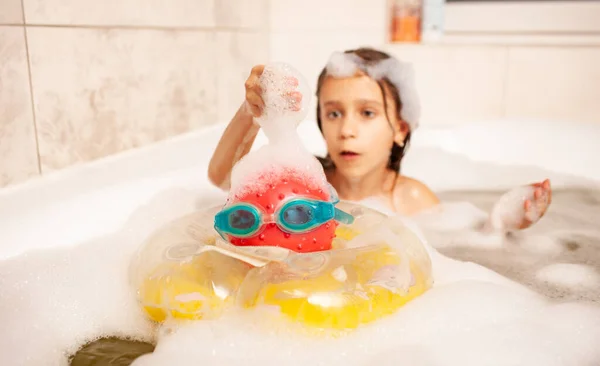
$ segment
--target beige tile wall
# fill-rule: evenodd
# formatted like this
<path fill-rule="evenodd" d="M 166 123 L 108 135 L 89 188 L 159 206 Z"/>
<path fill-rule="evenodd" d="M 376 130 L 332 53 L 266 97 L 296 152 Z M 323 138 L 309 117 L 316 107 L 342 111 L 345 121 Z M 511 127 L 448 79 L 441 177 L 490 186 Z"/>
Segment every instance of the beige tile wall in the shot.
<path fill-rule="evenodd" d="M 22 9 L 21 0 L 2 0 L 0 3 L 0 24 L 23 24 L 23 13 Z"/>
<path fill-rule="evenodd" d="M 23 181 L 39 173 L 35 131 L 33 120 L 27 62 L 27 57 L 24 36 L 24 29 L 20 27 L 0 26 L 0 186 L 6 185 Z"/>
<path fill-rule="evenodd" d="M 308 0 L 296 7 L 293 0 L 277 0 L 272 3 L 270 10 L 270 45 L 272 58 L 291 62 L 304 74 L 312 89 L 316 86 L 317 77 L 332 51 L 368 45 L 384 50 L 404 60 L 413 62 L 417 73 L 417 83 L 423 107 L 422 122 L 428 125 L 454 125 L 508 117 L 515 118 L 544 119 L 552 123 L 600 123 L 600 110 L 593 105 L 600 95 L 600 44 L 575 47 L 568 45 L 568 36 L 561 39 L 566 43 L 562 46 L 549 47 L 545 44 L 486 44 L 480 41 L 470 44 L 453 44 L 447 43 L 411 45 L 386 44 L 388 26 L 385 8 L 386 0 Z M 312 104 L 314 109 L 316 99 L 312 95 Z"/>
<path fill-rule="evenodd" d="M 507 117 L 516 117 L 523 116 L 543 119 L 561 123 L 576 121 L 590 123 L 600 123 L 600 109 L 597 104 L 600 97 L 600 47 L 572 47 L 568 48 L 549 47 L 545 48 L 513 48 L 508 53 L 507 85 L 505 110 Z"/>
<path fill-rule="evenodd" d="M 269 48 L 268 39 L 262 31 L 240 33 L 240 32 L 221 31 L 217 35 L 217 42 L 218 46 L 215 58 L 218 60 L 219 66 L 222 70 L 218 82 L 218 119 L 210 122 L 224 121 L 231 118 L 243 102 L 245 95 L 245 91 L 244 84 L 250 73 L 252 66 L 263 63 L 270 57 L 267 51 Z"/>
<path fill-rule="evenodd" d="M 506 77 L 506 50 L 500 47 L 474 46 L 456 45 L 458 46 L 389 46 L 385 48 L 389 53 L 399 58 L 413 63 L 415 69 L 417 86 L 420 94 L 422 106 L 422 124 L 453 125 L 496 118 L 504 114 L 504 92 Z"/>
<path fill-rule="evenodd" d="M 200 50 L 215 50 L 217 37 L 211 32 L 200 32 L 127 29 L 123 30 L 48 28 L 28 28 L 28 32 L 31 72 L 42 172 L 60 169 L 81 162 L 90 161 L 125 150 L 141 146 L 212 123 L 217 119 L 216 93 L 217 83 L 217 64 L 215 58 L 205 56 Z"/>
<path fill-rule="evenodd" d="M 0 8 L 0 186 L 21 182 L 31 177 L 87 162 L 193 130 L 231 116 L 243 100 L 243 83 L 251 66 L 268 58 L 268 0 L 230 1 L 202 0 L 159 0 L 150 2 L 135 0 L 22 0 L 1 0 Z"/>
<path fill-rule="evenodd" d="M 600 94 L 600 47 L 564 47 L 460 45 L 386 45 L 386 0 L 307 0 L 300 3 L 289 0 L 157 0 L 153 1 L 123 0 L 1 0 L 0 10 L 0 186 L 23 181 L 30 177 L 96 159 L 229 119 L 243 100 L 243 83 L 253 65 L 271 60 L 290 62 L 302 72 L 314 91 L 317 76 L 332 51 L 365 46 L 375 46 L 414 63 L 423 106 L 423 125 L 449 125 L 507 117 L 543 118 L 550 121 L 600 123 L 600 114 L 592 104 Z"/>
<path fill-rule="evenodd" d="M 216 0 L 155 0 L 151 1 L 129 0 L 104 0 L 100 1 L 86 0 L 22 0 L 27 24 L 83 26 L 118 26 L 137 27 L 141 26 L 158 27 L 212 27 L 216 25 L 214 8 Z"/>

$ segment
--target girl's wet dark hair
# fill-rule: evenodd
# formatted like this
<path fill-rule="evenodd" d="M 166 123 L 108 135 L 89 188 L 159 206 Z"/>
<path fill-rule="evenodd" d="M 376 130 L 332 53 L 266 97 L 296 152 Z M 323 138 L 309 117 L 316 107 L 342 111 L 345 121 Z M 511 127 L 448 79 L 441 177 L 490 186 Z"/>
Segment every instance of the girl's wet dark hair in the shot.
<path fill-rule="evenodd" d="M 399 96 L 399 92 L 395 85 L 386 78 L 377 81 L 383 95 L 384 108 L 388 122 L 390 120 L 387 109 L 387 100 L 386 95 L 390 96 L 396 105 L 397 108 L 398 118 L 401 118 L 402 103 Z M 391 150 L 388 164 L 388 168 L 396 172 L 400 172 L 401 161 L 409 145 L 411 136 L 411 131 L 409 130 L 405 138 L 403 147 L 394 142 Z M 360 48 L 352 50 L 348 50 L 343 53 L 353 54 L 359 57 L 366 63 L 374 63 L 392 57 L 386 53 L 370 48 Z M 321 111 L 319 103 L 319 96 L 322 85 L 327 75 L 325 67 L 321 72 L 318 79 L 316 91 L 317 103 L 317 125 L 322 132 L 322 122 L 320 116 Z M 325 158 L 318 158 L 325 170 L 335 165 L 328 154 Z"/>

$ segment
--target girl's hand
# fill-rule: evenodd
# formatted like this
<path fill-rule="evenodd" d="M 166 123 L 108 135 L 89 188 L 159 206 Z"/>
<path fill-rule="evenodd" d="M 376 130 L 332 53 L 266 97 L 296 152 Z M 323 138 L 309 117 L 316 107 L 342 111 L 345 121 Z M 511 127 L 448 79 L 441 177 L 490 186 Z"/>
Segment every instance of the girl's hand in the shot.
<path fill-rule="evenodd" d="M 245 102 L 247 110 L 252 116 L 256 118 L 262 115 L 264 108 L 263 91 L 260 85 L 260 78 L 264 70 L 264 65 L 258 65 L 253 67 L 249 76 L 245 83 L 245 87 L 246 93 L 245 98 Z M 283 95 L 289 100 L 288 110 L 298 111 L 301 107 L 302 94 L 296 90 L 299 81 L 294 77 L 286 78 L 286 86 L 290 85 Z"/>
<path fill-rule="evenodd" d="M 549 179 L 543 180 L 545 181 L 531 184 L 534 189 L 532 197 L 527 197 L 523 203 L 524 214 L 524 218 L 519 228 L 520 229 L 524 229 L 529 227 L 537 222 L 543 217 L 551 203 L 552 196 L 552 192 Z"/>
<path fill-rule="evenodd" d="M 521 187 L 517 187 L 504 194 L 496 203 L 491 213 L 489 225 L 494 229 L 499 230 L 522 230 L 531 226 L 537 222 L 543 217 L 551 203 L 552 197 L 552 191 L 550 181 L 547 179 L 541 182 L 538 182 Z"/>

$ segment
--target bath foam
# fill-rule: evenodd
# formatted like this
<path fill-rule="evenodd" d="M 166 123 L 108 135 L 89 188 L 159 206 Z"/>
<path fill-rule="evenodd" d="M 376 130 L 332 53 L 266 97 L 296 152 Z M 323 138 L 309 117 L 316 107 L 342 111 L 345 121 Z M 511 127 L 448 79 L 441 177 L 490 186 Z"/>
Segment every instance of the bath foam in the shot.
<path fill-rule="evenodd" d="M 263 192 L 268 189 L 268 181 L 291 175 L 298 177 L 306 181 L 309 187 L 316 187 L 325 191 L 329 189 L 323 168 L 319 162 L 302 147 L 300 143 L 277 143 L 265 145 L 245 156 L 236 164 L 231 173 L 231 188 L 229 194 L 230 198 L 241 196 L 249 192 Z M 287 142 L 292 140 L 283 140 Z"/>
<path fill-rule="evenodd" d="M 79 247 L 31 253 L 1 264 L 0 295 L 0 319 L 5 329 L 0 336 L 0 351 L 5 359 L 2 364 L 14 366 L 27 365 L 66 365 L 68 355 L 72 354 L 83 344 L 105 335 L 112 335 L 144 341 L 151 341 L 150 324 L 145 321 L 126 281 L 128 259 L 126 253 L 113 245 L 107 246 L 110 241 L 126 244 L 116 237 Z"/>
<path fill-rule="evenodd" d="M 331 54 L 326 66 L 327 73 L 333 77 L 342 78 L 348 78 L 354 76 L 359 69 L 358 66 L 365 62 L 358 56 L 356 54 L 339 52 L 335 52 Z"/>
<path fill-rule="evenodd" d="M 416 85 L 415 74 L 412 64 L 401 61 L 393 57 L 379 61 L 371 62 L 366 62 L 355 54 L 339 52 L 334 52 L 330 57 L 327 63 L 326 68 L 327 74 L 337 78 L 346 78 L 354 76 L 358 71 L 362 71 L 371 77 L 376 80 L 381 80 L 386 79 L 390 82 L 397 88 L 402 104 L 401 115 L 402 119 L 408 123 L 412 132 L 418 128 L 421 112 L 420 101 Z"/>
<path fill-rule="evenodd" d="M 328 190 L 327 180 L 322 166 L 318 161 L 305 147 L 296 130 L 298 125 L 306 116 L 310 99 L 309 89 L 306 82 L 300 73 L 288 64 L 282 63 L 274 63 L 265 66 L 263 73 L 259 80 L 265 105 L 261 116 L 255 119 L 265 134 L 269 143 L 243 157 L 232 169 L 231 178 L 230 198 L 241 196 L 250 192 L 265 192 L 268 188 L 268 180 L 275 181 L 289 173 L 306 181 L 311 187 L 315 186 L 319 189 Z M 289 100 L 289 96 L 293 91 L 303 94 L 299 110 L 295 110 Z M 290 82 L 291 78 L 297 80 L 297 85 Z"/>
<path fill-rule="evenodd" d="M 218 364 L 223 365 L 262 365 L 283 362 L 293 365 L 316 364 L 328 365 L 339 361 L 346 365 L 388 364 L 435 365 L 497 365 L 540 364 L 553 366 L 593 364 L 600 359 L 600 351 L 595 346 L 600 333 L 600 309 L 582 304 L 552 304 L 522 286 L 478 265 L 451 260 L 434 251 L 432 257 L 435 281 L 434 288 L 407 305 L 399 312 L 338 339 L 309 337 L 293 332 L 293 328 L 273 320 L 273 309 L 228 314 L 221 319 L 186 323 L 160 331 L 155 352 L 135 360 L 134 366 Z M 84 246 L 34 253 L 0 263 L 1 299 L 0 319 L 6 327 L 0 335 L 0 349 L 7 365 L 66 365 L 65 352 L 71 352 L 87 341 L 103 336 L 119 335 L 148 340 L 154 339 L 153 329 L 145 320 L 134 300 L 133 290 L 127 286 L 126 268 L 133 252 L 154 229 L 177 217 L 192 212 L 192 205 L 202 193 L 175 192 L 162 195 L 138 211 L 120 232 Z"/>
<path fill-rule="evenodd" d="M 153 326 L 146 318 L 137 302 L 133 288 L 129 284 L 129 265 L 135 250 L 156 228 L 183 214 L 191 212 L 198 195 L 183 191 L 161 193 L 145 206 L 140 207 L 121 231 L 76 246 L 29 252 L 5 261 L 0 261 L 0 322 L 5 330 L 0 333 L 0 352 L 3 356 L 2 364 L 14 366 L 67 366 L 68 357 L 84 344 L 105 336 L 116 336 L 144 341 L 154 340 Z"/>
<path fill-rule="evenodd" d="M 262 98 L 264 103 L 263 114 L 254 121 L 260 125 L 268 139 L 272 142 L 280 141 L 285 138 L 295 135 L 298 124 L 306 118 L 310 104 L 310 90 L 306 81 L 299 71 L 294 68 L 290 65 L 285 63 L 274 63 L 266 65 L 258 81 L 262 91 Z M 301 94 L 302 98 L 299 105 L 293 102 L 290 98 L 291 92 L 297 92 Z M 296 83 L 291 80 L 295 79 Z"/>
<path fill-rule="evenodd" d="M 544 267 L 537 272 L 538 279 L 551 283 L 555 285 L 568 287 L 575 286 L 579 286 L 591 288 L 596 288 L 600 287 L 600 273 L 596 271 L 593 267 L 586 265 L 566 263 L 556 263 Z"/>

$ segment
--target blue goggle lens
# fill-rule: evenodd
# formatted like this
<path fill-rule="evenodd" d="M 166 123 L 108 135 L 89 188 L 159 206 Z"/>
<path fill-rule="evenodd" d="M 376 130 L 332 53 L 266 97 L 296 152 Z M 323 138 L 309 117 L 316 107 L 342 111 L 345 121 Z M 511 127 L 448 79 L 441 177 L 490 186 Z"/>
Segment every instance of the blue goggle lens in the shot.
<path fill-rule="evenodd" d="M 260 212 L 250 205 L 242 204 L 227 208 L 218 213 L 215 217 L 214 227 L 224 239 L 224 233 L 244 237 L 251 236 L 260 227 L 261 223 Z"/>
<path fill-rule="evenodd" d="M 304 199 L 299 199 L 285 204 L 280 211 L 278 220 L 279 224 L 289 231 L 294 232 L 300 232 L 309 230 L 326 222 L 334 218 L 334 207 L 331 203 Z"/>
<path fill-rule="evenodd" d="M 290 206 L 283 211 L 283 219 L 285 223 L 293 226 L 298 225 L 305 225 L 310 222 L 314 219 L 314 212 L 312 208 L 306 205 L 302 204 L 298 204 Z"/>
<path fill-rule="evenodd" d="M 250 211 L 244 208 L 240 208 L 235 210 L 234 210 L 228 215 L 229 223 L 230 227 L 237 230 L 248 230 L 253 228 L 256 224 L 256 218 L 254 214 Z"/>

